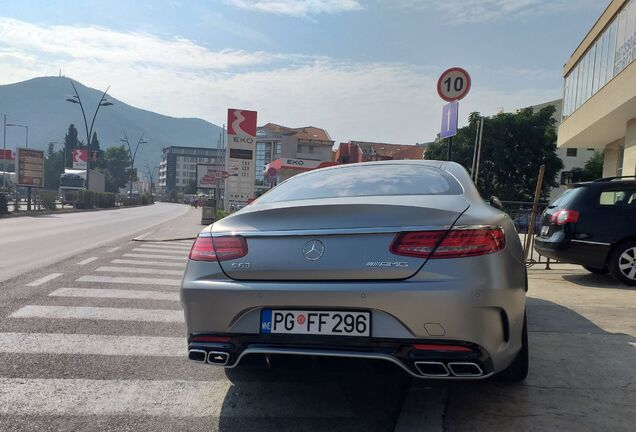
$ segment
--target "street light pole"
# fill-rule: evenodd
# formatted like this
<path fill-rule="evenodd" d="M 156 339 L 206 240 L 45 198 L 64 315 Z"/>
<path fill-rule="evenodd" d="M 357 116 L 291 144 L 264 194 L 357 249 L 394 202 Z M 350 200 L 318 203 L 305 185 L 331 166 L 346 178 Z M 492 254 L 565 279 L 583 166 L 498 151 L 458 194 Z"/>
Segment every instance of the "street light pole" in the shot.
<path fill-rule="evenodd" d="M 142 133 L 136 145 L 133 153 L 126 131 L 124 129 L 124 138 L 120 139 L 121 142 L 125 142 L 127 144 L 131 161 L 130 176 L 130 182 L 129 195 L 131 199 L 132 197 L 133 174 L 134 168 L 134 163 L 138 149 L 140 144 L 149 142 L 143 139 L 144 133 Z"/>
<path fill-rule="evenodd" d="M 77 89 L 72 80 L 70 80 L 71 85 L 73 88 L 75 95 L 66 98 L 66 101 L 73 103 L 79 104 L 80 106 L 83 117 L 87 139 L 86 143 L 87 153 L 86 180 L 86 190 L 89 190 L 89 182 L 91 154 L 91 138 L 96 117 L 100 107 L 114 105 L 106 99 L 106 95 L 110 87 L 109 85 L 102 95 L 98 103 L 93 116 L 90 128 L 89 128 L 84 108 Z"/>

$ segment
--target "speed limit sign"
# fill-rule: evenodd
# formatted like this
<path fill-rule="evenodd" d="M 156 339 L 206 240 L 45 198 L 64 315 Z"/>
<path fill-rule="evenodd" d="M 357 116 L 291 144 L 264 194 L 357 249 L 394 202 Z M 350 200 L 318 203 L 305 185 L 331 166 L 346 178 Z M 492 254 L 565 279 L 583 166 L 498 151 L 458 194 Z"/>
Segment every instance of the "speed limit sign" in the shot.
<path fill-rule="evenodd" d="M 438 81 L 437 88 L 439 96 L 444 100 L 448 102 L 457 101 L 465 97 L 469 91 L 471 86 L 471 78 L 467 71 L 462 68 L 454 67 L 443 72 Z"/>

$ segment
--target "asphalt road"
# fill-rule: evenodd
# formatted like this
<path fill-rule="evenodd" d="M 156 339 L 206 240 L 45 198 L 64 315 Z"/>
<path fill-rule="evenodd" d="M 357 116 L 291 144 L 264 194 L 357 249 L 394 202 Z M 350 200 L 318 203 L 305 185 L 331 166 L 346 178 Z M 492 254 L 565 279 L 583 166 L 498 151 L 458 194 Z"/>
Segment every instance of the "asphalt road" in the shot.
<path fill-rule="evenodd" d="M 55 256 L 49 266 L 40 265 L 1 284 L 0 295 L 0 431 L 184 431 L 509 431 L 568 431 L 632 431 L 636 415 L 636 291 L 573 266 L 562 266 L 553 271 L 531 268 L 528 310 L 531 358 L 531 372 L 525 383 L 471 382 L 442 383 L 413 380 L 391 368 L 371 362 L 274 358 L 269 366 L 259 357 L 239 368 L 227 370 L 187 362 L 182 311 L 178 299 L 179 282 L 191 240 L 165 241 L 170 234 L 198 231 L 198 210 L 165 206 L 171 216 L 182 210 L 187 213 L 153 228 L 150 219 L 138 226 L 132 217 L 126 228 L 116 227 L 121 236 L 64 259 Z M 131 235 L 144 234 L 145 242 L 130 242 Z M 48 248 L 51 242 L 42 242 L 41 249 Z"/>
<path fill-rule="evenodd" d="M 174 218 L 183 215 L 188 211 L 188 207 L 181 204 L 157 203 L 150 206 L 72 213 L 17 217 L 0 220 L 0 282 L 33 269 L 37 269 L 94 248 L 103 244 L 125 238 L 130 238 L 132 234 L 144 229 L 148 229 Z"/>

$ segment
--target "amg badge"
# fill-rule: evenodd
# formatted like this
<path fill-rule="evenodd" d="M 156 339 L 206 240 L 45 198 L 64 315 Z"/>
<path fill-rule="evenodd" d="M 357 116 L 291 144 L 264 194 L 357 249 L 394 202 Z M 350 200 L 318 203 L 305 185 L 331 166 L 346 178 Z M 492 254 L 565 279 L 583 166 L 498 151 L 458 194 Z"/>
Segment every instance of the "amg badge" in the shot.
<path fill-rule="evenodd" d="M 401 268 L 405 268 L 409 266 L 407 262 L 386 262 L 375 261 L 371 262 L 367 262 L 366 265 L 368 267 L 386 267 Z"/>

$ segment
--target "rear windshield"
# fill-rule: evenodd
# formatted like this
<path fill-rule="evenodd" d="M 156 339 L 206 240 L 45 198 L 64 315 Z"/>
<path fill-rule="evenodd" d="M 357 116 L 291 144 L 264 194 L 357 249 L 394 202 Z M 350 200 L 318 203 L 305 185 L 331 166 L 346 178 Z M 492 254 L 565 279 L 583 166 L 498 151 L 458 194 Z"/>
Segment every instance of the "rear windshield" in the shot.
<path fill-rule="evenodd" d="M 549 208 L 565 208 L 573 202 L 576 197 L 581 195 L 586 187 L 577 187 L 575 188 L 567 189 L 552 202 L 549 206 Z"/>
<path fill-rule="evenodd" d="M 306 199 L 392 195 L 459 195 L 464 192 L 457 180 L 446 172 L 436 168 L 421 165 L 373 164 L 315 171 L 298 177 L 294 177 L 278 186 L 259 198 L 258 203 L 265 203 Z"/>

